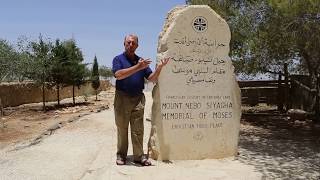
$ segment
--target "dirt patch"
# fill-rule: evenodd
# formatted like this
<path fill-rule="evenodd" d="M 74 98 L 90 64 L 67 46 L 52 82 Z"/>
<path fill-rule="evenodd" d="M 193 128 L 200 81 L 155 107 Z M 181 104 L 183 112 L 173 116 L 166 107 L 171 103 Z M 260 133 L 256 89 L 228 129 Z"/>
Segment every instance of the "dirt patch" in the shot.
<path fill-rule="evenodd" d="M 77 97 L 75 107 L 72 103 L 72 98 L 65 99 L 61 101 L 61 105 L 58 107 L 56 102 L 50 102 L 46 103 L 47 111 L 45 112 L 42 111 L 42 103 L 38 103 L 26 104 L 20 106 L 14 107 L 10 107 L 4 108 L 4 116 L 1 117 L 0 130 L 0 149 L 5 147 L 10 144 L 14 144 L 20 142 L 31 140 L 37 137 L 43 133 L 51 127 L 59 123 L 62 124 L 67 123 L 71 119 L 80 116 L 84 114 L 98 112 L 109 108 L 113 103 L 114 92 L 114 88 L 112 86 L 109 90 L 100 92 L 98 96 L 98 101 L 95 101 L 95 96 L 85 97 Z"/>

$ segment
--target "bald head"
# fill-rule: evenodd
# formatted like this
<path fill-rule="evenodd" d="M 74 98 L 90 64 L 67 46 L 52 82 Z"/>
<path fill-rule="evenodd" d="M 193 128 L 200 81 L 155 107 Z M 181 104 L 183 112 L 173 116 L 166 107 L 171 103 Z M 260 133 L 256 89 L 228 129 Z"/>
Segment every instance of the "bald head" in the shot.
<path fill-rule="evenodd" d="M 125 50 L 128 55 L 134 55 L 135 51 L 138 47 L 138 39 L 137 35 L 131 34 L 127 35 L 126 35 L 124 40 L 124 44 Z"/>
<path fill-rule="evenodd" d="M 134 34 L 129 34 L 127 35 L 126 35 L 124 39 L 124 43 L 128 40 L 126 39 L 130 39 L 131 38 L 135 40 L 136 44 L 138 44 L 138 36 Z"/>

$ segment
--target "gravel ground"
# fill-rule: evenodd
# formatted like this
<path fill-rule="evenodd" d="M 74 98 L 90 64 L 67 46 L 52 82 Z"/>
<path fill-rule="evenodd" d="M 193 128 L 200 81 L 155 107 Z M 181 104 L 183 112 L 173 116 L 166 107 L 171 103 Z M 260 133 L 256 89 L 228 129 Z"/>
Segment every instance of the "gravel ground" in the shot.
<path fill-rule="evenodd" d="M 236 159 L 246 164 L 254 166 L 258 172 L 263 173 L 263 179 L 320 179 L 320 127 L 313 124 L 312 121 L 304 120 L 306 121 L 293 120 L 286 117 L 274 116 L 249 116 L 242 118 L 240 135 L 239 150 L 239 155 Z"/>

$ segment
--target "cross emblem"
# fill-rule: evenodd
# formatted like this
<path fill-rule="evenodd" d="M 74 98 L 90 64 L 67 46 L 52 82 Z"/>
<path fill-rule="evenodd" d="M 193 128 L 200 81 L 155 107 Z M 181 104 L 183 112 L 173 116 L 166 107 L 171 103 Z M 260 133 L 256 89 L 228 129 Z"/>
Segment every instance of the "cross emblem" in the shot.
<path fill-rule="evenodd" d="M 207 21 L 204 17 L 198 16 L 200 17 L 196 17 L 193 21 L 193 29 L 197 32 L 204 32 L 207 28 Z"/>

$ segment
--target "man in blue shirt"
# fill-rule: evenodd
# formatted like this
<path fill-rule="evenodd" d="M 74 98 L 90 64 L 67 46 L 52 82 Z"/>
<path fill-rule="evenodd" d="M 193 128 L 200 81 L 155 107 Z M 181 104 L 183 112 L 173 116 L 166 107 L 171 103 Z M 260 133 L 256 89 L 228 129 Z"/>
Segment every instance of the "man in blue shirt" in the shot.
<path fill-rule="evenodd" d="M 143 135 L 144 131 L 143 118 L 145 101 L 145 97 L 143 93 L 145 79 L 154 82 L 156 82 L 163 66 L 167 64 L 170 58 L 165 58 L 158 63 L 154 72 L 153 73 L 149 66 L 152 60 L 148 59 L 144 59 L 136 55 L 135 52 L 138 47 L 138 36 L 132 34 L 125 36 L 124 42 L 125 52 L 117 56 L 113 60 L 113 65 L 112 70 L 116 79 L 116 90 L 114 102 L 115 121 L 117 126 L 117 156 L 116 165 L 122 165 L 126 164 L 126 160 L 128 148 L 128 127 L 130 123 L 134 162 L 138 163 L 144 166 L 152 165 L 146 156 L 144 156 L 143 149 Z"/>

